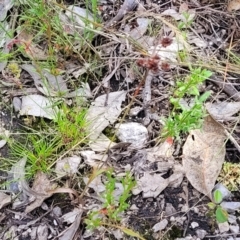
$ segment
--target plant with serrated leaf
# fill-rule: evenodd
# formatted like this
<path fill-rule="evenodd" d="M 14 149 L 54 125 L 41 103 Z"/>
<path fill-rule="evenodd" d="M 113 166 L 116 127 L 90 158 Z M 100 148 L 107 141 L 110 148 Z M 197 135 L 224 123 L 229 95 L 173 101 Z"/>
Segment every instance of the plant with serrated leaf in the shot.
<path fill-rule="evenodd" d="M 170 114 L 167 119 L 164 119 L 164 128 L 162 134 L 165 138 L 169 136 L 179 138 L 180 133 L 186 133 L 193 129 L 201 128 L 203 120 L 206 114 L 203 108 L 203 104 L 210 95 L 209 91 L 201 95 L 198 89 L 200 85 L 208 78 L 212 75 L 212 72 L 205 69 L 197 68 L 190 68 L 191 72 L 186 78 L 182 80 L 178 80 L 176 83 L 176 88 L 173 93 L 173 97 L 170 97 L 170 103 L 174 106 Z M 188 105 L 184 103 L 186 98 L 191 98 L 190 102 Z"/>

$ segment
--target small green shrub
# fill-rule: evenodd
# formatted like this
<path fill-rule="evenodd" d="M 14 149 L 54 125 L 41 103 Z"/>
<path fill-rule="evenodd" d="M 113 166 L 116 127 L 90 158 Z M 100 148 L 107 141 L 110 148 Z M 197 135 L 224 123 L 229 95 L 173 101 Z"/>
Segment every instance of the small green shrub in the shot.
<path fill-rule="evenodd" d="M 92 229 L 94 229 L 102 225 L 115 224 L 119 223 L 122 218 L 122 216 L 121 216 L 124 212 L 129 206 L 127 202 L 128 199 L 131 195 L 131 191 L 135 185 L 136 184 L 133 178 L 129 172 L 127 173 L 125 177 L 124 177 L 119 180 L 112 176 L 112 170 L 109 170 L 106 174 L 106 178 L 107 178 L 105 186 L 106 188 L 105 192 L 102 195 L 103 201 L 104 201 L 100 210 L 91 211 L 88 215 L 87 219 L 85 221 L 86 225 L 87 223 L 87 228 Z M 117 182 L 121 182 L 122 183 L 123 191 L 119 198 L 115 198 L 113 194 L 116 188 L 116 184 Z"/>
<path fill-rule="evenodd" d="M 203 118 L 206 114 L 203 107 L 203 104 L 210 95 L 210 92 L 206 92 L 200 96 L 198 88 L 201 83 L 211 76 L 211 72 L 207 70 L 199 68 L 192 68 L 190 74 L 186 78 L 182 80 L 178 80 L 176 83 L 176 88 L 173 93 L 173 95 L 170 99 L 170 101 L 173 106 L 173 108 L 168 118 L 164 120 L 164 126 L 162 134 L 165 137 L 174 137 L 179 138 L 181 133 L 186 133 L 193 129 L 201 128 L 203 120 Z M 187 106 L 181 102 L 186 98 L 192 98 L 192 102 Z"/>

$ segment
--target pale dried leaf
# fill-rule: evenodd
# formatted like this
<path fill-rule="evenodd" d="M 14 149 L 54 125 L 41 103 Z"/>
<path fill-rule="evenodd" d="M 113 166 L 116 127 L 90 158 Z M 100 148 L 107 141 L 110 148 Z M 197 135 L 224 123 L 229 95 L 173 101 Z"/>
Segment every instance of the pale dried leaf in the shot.
<path fill-rule="evenodd" d="M 38 172 L 35 177 L 35 181 L 34 179 L 32 190 L 31 193 L 35 196 L 35 200 L 29 205 L 26 207 L 25 212 L 26 213 L 32 212 L 35 208 L 40 207 L 44 200 L 52 196 L 53 193 L 52 190 L 56 189 L 56 184 L 51 182 L 48 178 L 47 175 L 41 172 Z"/>
<path fill-rule="evenodd" d="M 0 48 L 2 48 L 6 42 L 7 36 L 7 32 L 9 29 L 9 23 L 8 25 L 7 21 L 5 21 L 1 23 L 0 34 Z M 1 17 L 1 9 L 0 11 L 0 19 Z M 1 7 L 1 2 L 0 4 L 0 9 Z"/>
<path fill-rule="evenodd" d="M 2 23 L 2 28 L 0 28 L 0 44 L 1 52 L 4 56 L 5 53 L 7 55 L 9 53 L 10 49 L 8 45 L 12 40 L 6 33 L 7 32 L 9 28 L 9 24 L 5 21 L 3 22 Z M 8 58 L 4 59 L 5 58 L 1 59 L 0 66 L 0 72 L 2 72 L 6 66 L 8 61 Z"/>
<path fill-rule="evenodd" d="M 232 117 L 232 116 L 240 111 L 240 102 L 224 102 L 212 103 L 208 102 L 210 103 L 206 103 L 206 108 L 211 115 L 215 120 L 229 121 L 230 120 L 236 120 L 239 118 L 237 117 Z"/>
<path fill-rule="evenodd" d="M 85 151 L 81 151 L 80 153 L 84 160 L 84 162 L 90 166 L 94 167 L 98 167 L 101 162 L 105 162 L 107 160 L 107 156 L 106 154 L 102 155 L 104 154 L 96 154 L 94 151 L 86 150 Z"/>
<path fill-rule="evenodd" d="M 81 85 L 83 86 L 71 92 L 66 94 L 65 97 L 68 98 L 80 97 L 87 98 L 92 98 L 93 96 L 91 92 L 91 91 L 90 87 L 88 83 L 82 83 Z"/>
<path fill-rule="evenodd" d="M 74 208 L 72 211 L 65 214 L 61 217 L 64 223 L 65 222 L 69 224 L 72 224 L 75 220 L 78 215 L 82 213 L 82 210 L 78 208 Z"/>
<path fill-rule="evenodd" d="M 11 203 L 12 199 L 11 196 L 6 194 L 2 192 L 0 192 L 0 209 L 1 209 Z"/>
<path fill-rule="evenodd" d="M 182 2 L 184 3 L 181 3 L 179 9 L 179 13 L 183 13 L 188 11 L 189 9 L 188 4 L 186 2 Z"/>
<path fill-rule="evenodd" d="M 104 184 L 102 182 L 102 177 L 103 176 L 99 175 L 93 179 L 88 185 L 88 187 L 92 188 L 92 190 L 93 188 L 95 192 L 100 195 L 100 194 L 106 190 L 106 188 Z M 85 184 L 87 184 L 89 180 L 89 178 L 85 177 L 83 179 Z"/>
<path fill-rule="evenodd" d="M 61 240 L 67 240 L 65 239 L 70 240 L 75 239 L 74 237 L 79 227 L 81 221 L 83 210 L 80 210 L 75 219 L 75 220 L 70 227 L 63 231 L 60 235 L 58 239 Z"/>
<path fill-rule="evenodd" d="M 65 94 L 69 91 L 68 90 L 67 86 L 61 75 L 55 76 L 51 74 L 46 70 L 43 69 L 39 74 L 39 71 L 32 65 L 28 64 L 24 64 L 20 67 L 29 73 L 33 79 L 36 87 L 40 92 L 47 96 L 58 96 L 64 94 Z"/>
<path fill-rule="evenodd" d="M 5 140 L 0 140 L 0 148 L 4 147 L 6 145 L 7 141 Z"/>
<path fill-rule="evenodd" d="M 213 119 L 209 116 L 205 118 L 202 130 L 192 130 L 189 135 L 183 147 L 183 167 L 186 172 L 186 176 L 194 188 L 195 188 L 200 192 L 206 195 L 211 199 L 211 192 L 215 184 L 217 178 L 221 170 L 224 161 L 225 155 L 225 148 L 224 141 L 225 139 L 224 128 Z"/>
<path fill-rule="evenodd" d="M 0 3 L 0 22 L 1 22 L 6 18 L 8 10 L 10 10 L 14 4 L 15 0 L 1 0 Z"/>
<path fill-rule="evenodd" d="M 123 233 L 120 229 L 115 229 L 117 230 L 111 230 L 111 233 L 114 235 L 115 239 L 119 240 L 117 239 L 123 239 L 124 238 Z"/>
<path fill-rule="evenodd" d="M 187 38 L 188 38 L 188 42 L 191 44 L 193 44 L 200 48 L 206 48 L 208 45 L 208 43 L 202 39 L 198 37 L 193 34 L 189 34 Z"/>
<path fill-rule="evenodd" d="M 27 161 L 27 157 L 23 157 L 23 158 L 13 165 L 11 169 L 8 174 L 8 178 L 10 182 L 8 189 L 15 194 L 19 194 L 20 192 L 20 197 L 15 199 L 13 203 L 13 209 L 15 209 L 35 200 L 35 194 L 30 188 L 27 183 L 25 179 L 25 166 Z"/>
<path fill-rule="evenodd" d="M 25 171 L 25 167 L 27 160 L 27 158 L 25 157 L 23 158 L 13 165 L 11 169 L 8 174 L 8 178 L 10 181 L 10 185 L 9 183 L 8 189 L 12 192 L 16 194 L 20 192 L 19 191 L 23 189 L 21 186 L 20 187 L 22 181 L 24 181 Z"/>
<path fill-rule="evenodd" d="M 167 179 L 169 179 L 169 183 L 168 187 L 172 187 L 175 188 L 179 187 L 182 182 L 185 172 L 182 165 L 181 165 L 177 163 L 175 163 L 173 167 L 173 174 Z"/>
<path fill-rule="evenodd" d="M 150 19 L 146 18 L 137 18 L 137 27 L 136 27 L 132 29 L 132 27 L 128 24 L 125 25 L 124 32 L 129 34 L 131 38 L 132 37 L 135 40 L 137 40 L 142 37 L 147 30 L 148 28 L 148 26 L 151 21 Z"/>
<path fill-rule="evenodd" d="M 32 95 L 24 96 L 22 98 L 22 103 L 20 113 L 20 115 L 29 115 L 37 117 L 42 117 L 50 119 L 55 119 L 59 110 L 56 106 L 54 107 L 53 108 L 54 103 L 52 102 L 47 98 L 41 95 L 34 94 L 36 95 Z"/>
<path fill-rule="evenodd" d="M 147 160 L 151 162 L 156 162 L 160 160 L 158 159 L 165 159 L 172 160 L 172 155 L 174 151 L 174 146 L 173 141 L 169 141 L 167 140 L 158 146 L 151 148 L 146 149 L 147 151 Z"/>
<path fill-rule="evenodd" d="M 68 157 L 61 159 L 56 163 L 55 170 L 58 177 L 60 178 L 67 175 L 72 175 L 78 172 L 78 168 L 81 161 L 81 158 L 77 156 L 71 156 L 73 157 Z"/>
<path fill-rule="evenodd" d="M 240 0 L 231 0 L 233 1 L 229 1 L 227 8 L 227 11 L 231 12 L 232 11 L 236 11 L 240 9 Z"/>
<path fill-rule="evenodd" d="M 48 238 L 48 226 L 46 224 L 42 224 L 38 226 L 37 231 L 37 239 L 40 240 L 47 240 Z"/>
<path fill-rule="evenodd" d="M 83 27 L 87 26 L 89 24 L 86 24 L 87 20 L 94 21 L 94 19 L 89 10 L 72 5 L 71 4 L 68 8 L 68 11 L 66 11 L 66 15 L 70 18 L 69 19 L 73 20 L 74 24 L 76 24 Z"/>
<path fill-rule="evenodd" d="M 92 28 L 93 28 L 93 24 L 90 23 L 94 21 L 94 20 L 90 12 L 86 9 L 82 8 L 72 5 L 70 5 L 65 13 L 65 14 L 61 12 L 59 16 L 60 19 L 62 23 L 64 31 L 68 34 L 75 34 L 76 32 L 81 33 L 84 29 L 85 27 Z"/>
<path fill-rule="evenodd" d="M 95 100 L 90 107 L 87 113 L 86 118 L 89 123 L 88 127 L 87 127 L 89 132 L 90 130 L 90 135 L 89 137 L 91 141 L 95 141 L 99 136 L 104 129 L 110 124 L 113 124 L 118 118 L 121 113 L 122 110 L 121 105 L 124 100 L 126 95 L 126 91 L 119 91 L 117 92 L 112 92 L 108 94 L 108 98 L 106 94 L 102 95 L 95 99 Z"/>
<path fill-rule="evenodd" d="M 155 174 L 145 173 L 143 177 L 137 180 L 137 185 L 132 191 L 135 196 L 141 192 L 143 192 L 143 198 L 156 197 L 168 186 L 169 180 L 167 179 L 162 178 L 160 174 Z"/>
<path fill-rule="evenodd" d="M 169 9 L 165 10 L 163 13 L 162 11 L 162 16 L 170 16 L 174 18 L 174 19 L 178 21 L 179 20 L 181 20 L 181 14 L 176 11 L 177 10 L 172 9 Z"/>
<path fill-rule="evenodd" d="M 93 151 L 100 152 L 106 151 L 108 149 L 114 146 L 115 144 L 116 146 L 116 143 L 111 141 L 111 140 L 102 133 L 101 133 L 98 138 L 94 141 L 90 143 L 89 142 L 89 146 Z"/>

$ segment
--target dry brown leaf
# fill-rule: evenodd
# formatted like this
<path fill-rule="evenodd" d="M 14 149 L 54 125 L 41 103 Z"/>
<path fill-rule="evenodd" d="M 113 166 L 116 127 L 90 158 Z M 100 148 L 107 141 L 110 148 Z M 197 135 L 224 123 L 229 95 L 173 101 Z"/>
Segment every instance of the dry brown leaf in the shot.
<path fill-rule="evenodd" d="M 211 199 L 211 192 L 215 184 L 217 178 L 221 170 L 222 165 L 224 161 L 225 155 L 225 148 L 224 141 L 225 139 L 224 128 L 218 123 L 210 116 L 205 118 L 202 130 L 192 130 L 189 135 L 184 145 L 183 150 L 183 167 L 186 173 L 186 176 L 194 188 L 195 188 L 200 192 L 206 195 Z"/>
<path fill-rule="evenodd" d="M 234 117 L 233 115 L 237 114 L 240 110 L 240 102 L 220 102 L 212 103 L 208 102 L 205 106 L 210 115 L 216 120 L 226 121 L 237 120 L 238 120 L 238 116 Z"/>
<path fill-rule="evenodd" d="M 48 57 L 45 51 L 38 45 L 32 42 L 33 38 L 34 37 L 25 30 L 22 30 L 18 35 L 18 40 L 17 45 L 23 47 L 25 51 L 25 53 L 30 59 L 37 60 L 46 60 Z"/>
<path fill-rule="evenodd" d="M 60 234 L 58 239 L 61 240 L 66 240 L 66 239 L 70 240 L 75 239 L 74 237 L 78 229 L 82 218 L 82 214 L 83 212 L 82 208 L 79 208 L 79 211 L 75 218 L 75 220 L 71 225 L 70 227 L 69 227 L 61 233 Z"/>
<path fill-rule="evenodd" d="M 0 192 L 0 209 L 1 209 L 11 203 L 12 199 L 11 196 L 6 194 L 2 192 Z"/>
<path fill-rule="evenodd" d="M 50 181 L 47 177 L 47 175 L 41 172 L 38 172 L 34 181 L 31 193 L 35 198 L 35 199 L 31 204 L 26 207 L 25 212 L 25 213 L 29 213 L 30 212 L 41 205 L 45 199 L 49 198 L 53 193 L 54 192 L 49 192 L 56 188 L 56 184 L 50 182 Z"/>
<path fill-rule="evenodd" d="M 240 0 L 233 0 L 228 3 L 227 11 L 232 12 L 230 11 L 235 11 L 240 9 Z"/>

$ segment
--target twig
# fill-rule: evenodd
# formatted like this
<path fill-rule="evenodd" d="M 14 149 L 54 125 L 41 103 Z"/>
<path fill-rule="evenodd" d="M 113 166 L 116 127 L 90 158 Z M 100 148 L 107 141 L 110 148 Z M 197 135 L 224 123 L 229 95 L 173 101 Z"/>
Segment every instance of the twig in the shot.
<path fill-rule="evenodd" d="M 134 10 L 138 5 L 138 1 L 136 0 L 125 0 L 123 4 L 115 17 L 108 22 L 105 26 L 105 27 L 109 27 L 114 24 L 118 22 L 130 11 Z"/>
<path fill-rule="evenodd" d="M 183 190 L 185 193 L 186 198 L 185 199 L 187 208 L 189 209 L 189 204 L 188 205 L 189 199 L 188 184 L 188 180 L 187 183 L 186 182 L 183 186 Z M 187 230 L 189 225 L 190 219 L 190 217 L 189 210 L 187 210 L 187 222 L 186 226 L 184 230 L 183 236 L 185 237 L 186 235 Z"/>
<path fill-rule="evenodd" d="M 228 138 L 236 148 L 240 153 L 240 146 L 239 145 L 233 136 L 225 129 L 224 131 L 226 135 Z"/>
<path fill-rule="evenodd" d="M 151 71 L 148 71 L 145 82 L 145 86 L 143 91 L 142 94 L 144 110 L 145 114 L 144 125 L 148 125 L 150 121 L 150 116 L 151 114 L 149 110 L 148 106 L 151 100 L 151 84 L 153 77 L 153 75 Z"/>
<path fill-rule="evenodd" d="M 213 76 L 211 80 L 211 77 L 209 80 L 211 81 L 219 87 L 223 89 L 223 91 L 227 94 L 233 99 L 236 101 L 240 101 L 240 92 L 238 92 L 236 88 L 231 84 L 227 84 L 219 77 L 218 79 L 217 76 Z"/>

